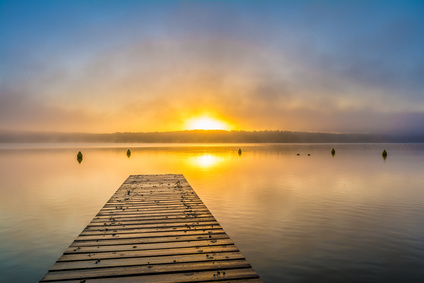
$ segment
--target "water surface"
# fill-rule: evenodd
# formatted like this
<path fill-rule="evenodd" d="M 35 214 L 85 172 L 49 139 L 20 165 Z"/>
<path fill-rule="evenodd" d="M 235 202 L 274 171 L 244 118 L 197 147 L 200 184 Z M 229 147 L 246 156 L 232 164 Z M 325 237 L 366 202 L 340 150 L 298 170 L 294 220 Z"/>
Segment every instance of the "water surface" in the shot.
<path fill-rule="evenodd" d="M 34 282 L 39 280 L 130 174 L 182 173 L 265 282 L 303 282 L 307 281 L 348 282 L 423 282 L 424 276 L 424 144 L 296 144 L 144 145 L 140 144 L 122 145 L 111 144 L 91 145 L 34 144 L 4 145 L 0 146 L 0 282 Z M 83 151 L 83 161 L 78 163 L 76 157 L 78 151 Z M 384 148 L 389 152 L 385 161 L 380 154 Z M 132 153 L 129 159 L 125 153 L 129 147 Z M 334 146 L 336 153 L 334 157 L 329 153 Z M 239 147 L 243 150 L 241 157 L 236 153 Z"/>

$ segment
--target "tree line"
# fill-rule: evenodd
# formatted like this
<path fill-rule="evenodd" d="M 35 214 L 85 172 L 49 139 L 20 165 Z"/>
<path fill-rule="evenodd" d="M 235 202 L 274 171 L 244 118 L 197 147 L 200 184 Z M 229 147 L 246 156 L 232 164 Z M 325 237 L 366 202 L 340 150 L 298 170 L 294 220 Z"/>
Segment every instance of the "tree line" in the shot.
<path fill-rule="evenodd" d="M 154 132 L 122 132 L 97 134 L 93 133 L 71 133 L 49 132 L 0 132 L 0 143 L 19 143 L 23 142 L 40 143 L 58 143 L 73 142 L 96 143 L 102 142 L 119 143 L 382 143 L 386 142 L 401 143 L 424 143 L 424 136 L 420 135 L 390 135 L 368 134 L 325 133 L 286 131 L 234 131 L 212 130 L 192 130 L 188 131 Z"/>

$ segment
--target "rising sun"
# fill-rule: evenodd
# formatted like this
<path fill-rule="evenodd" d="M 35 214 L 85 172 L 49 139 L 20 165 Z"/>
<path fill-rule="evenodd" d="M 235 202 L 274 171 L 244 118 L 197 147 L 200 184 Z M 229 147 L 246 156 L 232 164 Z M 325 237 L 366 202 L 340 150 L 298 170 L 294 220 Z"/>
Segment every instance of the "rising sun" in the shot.
<path fill-rule="evenodd" d="M 186 126 L 188 130 L 228 130 L 229 128 L 228 124 L 219 120 L 208 117 L 200 117 L 198 118 L 193 118 L 189 120 L 186 122 Z"/>

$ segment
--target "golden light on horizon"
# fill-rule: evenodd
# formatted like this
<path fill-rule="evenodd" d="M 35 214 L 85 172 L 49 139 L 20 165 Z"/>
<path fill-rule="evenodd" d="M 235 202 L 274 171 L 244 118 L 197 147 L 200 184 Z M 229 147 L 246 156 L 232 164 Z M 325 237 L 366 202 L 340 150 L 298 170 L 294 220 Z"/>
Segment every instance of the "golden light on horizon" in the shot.
<path fill-rule="evenodd" d="M 226 123 L 222 121 L 206 116 L 195 118 L 194 118 L 187 120 L 186 125 L 187 130 L 229 130 L 230 126 Z"/>

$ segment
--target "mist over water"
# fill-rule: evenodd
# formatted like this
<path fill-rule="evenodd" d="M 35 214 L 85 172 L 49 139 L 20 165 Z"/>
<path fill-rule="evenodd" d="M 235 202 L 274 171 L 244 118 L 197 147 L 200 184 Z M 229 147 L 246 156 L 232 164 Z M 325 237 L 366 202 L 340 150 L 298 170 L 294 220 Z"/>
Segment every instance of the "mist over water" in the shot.
<path fill-rule="evenodd" d="M 0 275 L 3 282 L 33 282 L 39 280 L 85 227 L 130 174 L 155 174 L 182 173 L 199 196 L 265 282 L 294 282 L 315 281 L 338 282 L 421 282 L 424 278 L 424 144 L 204 144 L 171 144 L 85 144 L 81 145 L 51 144 L 4 145 L 0 145 Z M 76 158 L 79 151 L 84 155 L 80 163 Z M 386 160 L 381 156 L 384 148 L 388 153 Z M 335 155 L 330 154 L 335 147 Z"/>

